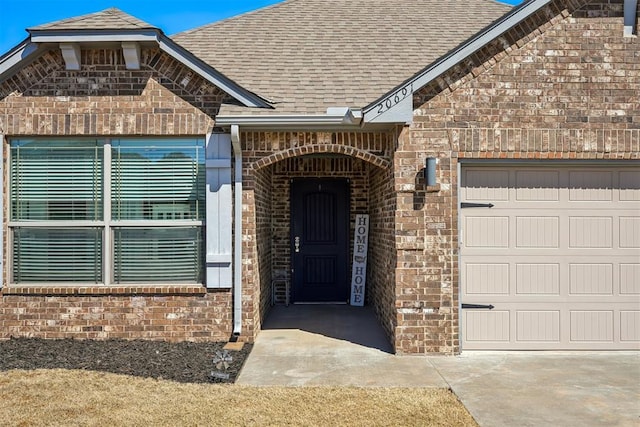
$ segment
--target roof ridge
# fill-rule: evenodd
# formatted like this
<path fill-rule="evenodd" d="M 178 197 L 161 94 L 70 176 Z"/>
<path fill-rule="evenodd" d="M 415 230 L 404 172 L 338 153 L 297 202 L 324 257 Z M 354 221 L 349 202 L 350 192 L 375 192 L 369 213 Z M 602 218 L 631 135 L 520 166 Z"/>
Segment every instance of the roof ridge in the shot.
<path fill-rule="evenodd" d="M 150 25 L 152 29 L 157 27 L 130 14 L 119 9 L 115 7 L 110 8 L 105 10 L 104 13 L 109 13 L 118 12 L 118 18 L 119 18 L 135 26 L 140 26 L 141 22 L 147 25 Z M 134 20 L 130 19 L 133 18 Z"/>
<path fill-rule="evenodd" d="M 259 12 L 262 12 L 266 10 L 273 9 L 292 3 L 296 2 L 301 0 L 280 0 L 276 3 L 272 4 L 256 9 L 251 10 L 232 16 L 193 28 L 180 32 L 171 35 L 171 38 L 178 36 L 189 34 L 193 32 L 202 30 L 202 29 L 218 25 L 249 16 Z"/>
<path fill-rule="evenodd" d="M 141 24 L 143 24 L 152 28 L 158 28 L 150 24 L 115 7 L 112 7 L 105 9 L 77 16 L 41 24 L 27 28 L 27 31 L 34 30 L 40 30 L 67 24 L 72 24 L 81 22 L 88 19 L 94 18 L 98 15 L 109 15 L 115 18 L 123 21 L 135 27 L 144 28 Z"/>

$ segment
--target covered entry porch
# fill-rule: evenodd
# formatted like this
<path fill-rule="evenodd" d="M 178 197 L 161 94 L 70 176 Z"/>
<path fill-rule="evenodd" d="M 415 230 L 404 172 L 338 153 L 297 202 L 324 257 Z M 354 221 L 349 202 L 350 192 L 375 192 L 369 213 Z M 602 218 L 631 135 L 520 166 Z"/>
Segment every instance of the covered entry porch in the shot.
<path fill-rule="evenodd" d="M 275 133 L 253 132 L 242 135 L 245 162 L 244 221 L 244 275 L 252 290 L 251 301 L 256 336 L 276 302 L 348 304 L 350 288 L 354 232 L 356 215 L 369 214 L 369 237 L 365 305 L 383 329 L 387 344 L 393 342 L 395 323 L 395 229 L 394 218 L 395 195 L 393 189 L 391 158 L 394 134 L 388 133 L 352 133 L 346 134 L 313 132 L 299 133 Z"/>

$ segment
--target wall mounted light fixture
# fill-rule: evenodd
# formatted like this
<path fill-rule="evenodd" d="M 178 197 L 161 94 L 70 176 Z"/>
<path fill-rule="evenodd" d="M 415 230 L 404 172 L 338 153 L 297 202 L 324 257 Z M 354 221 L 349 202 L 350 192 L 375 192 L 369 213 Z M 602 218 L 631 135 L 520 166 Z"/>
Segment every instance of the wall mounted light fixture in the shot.
<path fill-rule="evenodd" d="M 432 157 L 428 157 L 426 160 L 424 175 L 425 173 L 425 182 L 427 186 L 433 186 L 437 185 L 436 178 L 436 158 Z"/>

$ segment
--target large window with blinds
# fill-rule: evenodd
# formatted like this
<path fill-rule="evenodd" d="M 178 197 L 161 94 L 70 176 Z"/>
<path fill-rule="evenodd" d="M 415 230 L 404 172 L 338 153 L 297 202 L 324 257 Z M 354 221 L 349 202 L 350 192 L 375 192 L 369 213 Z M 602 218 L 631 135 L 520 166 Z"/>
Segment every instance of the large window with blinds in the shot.
<path fill-rule="evenodd" d="M 10 146 L 10 185 L 11 281 L 18 284 L 41 283 L 115 284 L 164 283 L 203 283 L 203 229 L 205 210 L 205 177 L 204 138 L 168 139 L 131 139 L 104 140 L 12 140 Z"/>

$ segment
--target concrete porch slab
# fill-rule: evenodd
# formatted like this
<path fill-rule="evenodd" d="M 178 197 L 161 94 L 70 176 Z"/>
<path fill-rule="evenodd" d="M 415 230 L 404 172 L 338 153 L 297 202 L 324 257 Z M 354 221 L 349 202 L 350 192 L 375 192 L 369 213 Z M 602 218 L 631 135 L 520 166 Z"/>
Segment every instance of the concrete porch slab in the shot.
<path fill-rule="evenodd" d="M 448 387 L 427 358 L 409 356 L 402 357 L 391 354 L 391 347 L 370 308 L 354 307 L 343 305 L 294 305 L 289 307 L 275 306 L 257 339 L 250 355 L 237 380 L 237 384 L 263 386 L 277 385 L 288 386 L 364 386 Z"/>

